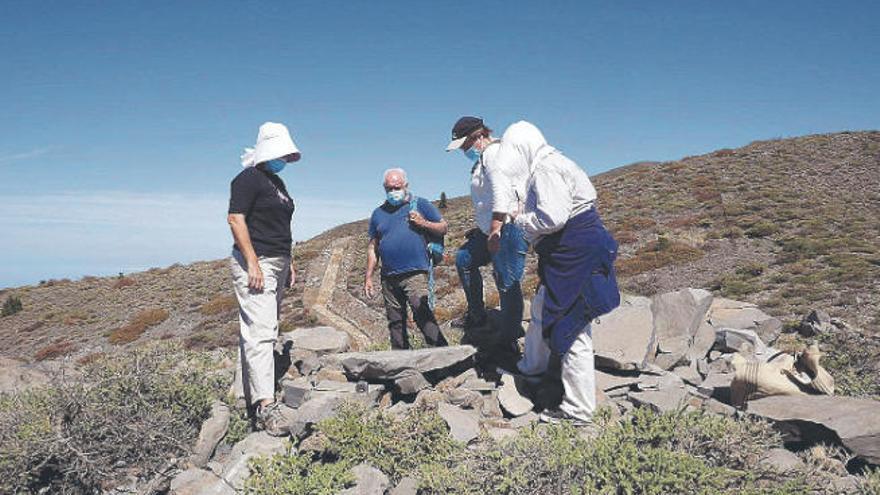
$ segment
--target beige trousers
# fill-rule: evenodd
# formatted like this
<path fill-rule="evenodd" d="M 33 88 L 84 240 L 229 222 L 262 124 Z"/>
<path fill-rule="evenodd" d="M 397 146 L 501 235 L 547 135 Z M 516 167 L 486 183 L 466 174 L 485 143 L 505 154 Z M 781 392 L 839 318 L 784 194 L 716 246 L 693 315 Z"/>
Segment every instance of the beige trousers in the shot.
<path fill-rule="evenodd" d="M 239 313 L 240 327 L 239 358 L 243 391 L 248 404 L 253 404 L 266 399 L 274 400 L 275 382 L 274 346 L 277 339 L 280 307 L 290 267 L 290 257 L 259 257 L 259 264 L 264 277 L 264 290 L 254 291 L 248 287 L 247 264 L 239 250 L 233 250 L 231 265 L 233 282 L 240 309 Z"/>

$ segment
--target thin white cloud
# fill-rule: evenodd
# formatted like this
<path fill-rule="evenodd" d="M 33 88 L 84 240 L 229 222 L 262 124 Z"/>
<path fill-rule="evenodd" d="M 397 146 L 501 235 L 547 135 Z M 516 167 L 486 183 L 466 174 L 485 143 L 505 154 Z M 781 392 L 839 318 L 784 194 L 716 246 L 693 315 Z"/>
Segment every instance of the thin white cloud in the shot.
<path fill-rule="evenodd" d="M 0 163 L 4 164 L 27 159 L 33 158 L 47 154 L 51 151 L 51 147 L 43 147 L 24 152 L 17 153 L 8 155 L 4 155 L 0 156 Z"/>
<path fill-rule="evenodd" d="M 87 274 L 111 274 L 120 271 L 132 271 L 152 266 L 165 266 L 175 263 L 222 258 L 228 255 L 232 242 L 226 219 L 228 199 L 225 195 L 210 195 L 167 193 L 136 193 L 121 191 L 102 191 L 28 195 L 22 194 L 0 195 L 0 229 L 3 233 L 5 263 L 0 266 L 0 286 L 29 282 L 49 277 L 75 277 Z M 294 240 L 305 240 L 341 223 L 367 217 L 375 205 L 362 205 L 354 202 L 294 196 L 297 207 L 293 225 Z"/>

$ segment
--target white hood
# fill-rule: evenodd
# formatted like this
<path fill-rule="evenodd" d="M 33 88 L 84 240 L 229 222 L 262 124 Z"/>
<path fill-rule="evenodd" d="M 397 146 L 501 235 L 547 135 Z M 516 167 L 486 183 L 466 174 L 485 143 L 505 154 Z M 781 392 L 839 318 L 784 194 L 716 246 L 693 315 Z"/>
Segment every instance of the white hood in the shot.
<path fill-rule="evenodd" d="M 515 151 L 516 159 L 521 160 L 521 164 L 532 174 L 536 166 L 543 158 L 556 150 L 552 146 L 548 145 L 546 139 L 538 128 L 529 122 L 523 121 L 518 121 L 507 128 L 502 137 L 502 143 L 511 150 Z"/>
<path fill-rule="evenodd" d="M 298 149 L 294 143 L 286 126 L 280 123 L 266 122 L 260 126 L 256 144 L 254 148 L 246 148 L 240 158 L 242 166 L 246 168 L 255 166 L 266 161 L 280 158 L 292 154 L 299 153 Z"/>

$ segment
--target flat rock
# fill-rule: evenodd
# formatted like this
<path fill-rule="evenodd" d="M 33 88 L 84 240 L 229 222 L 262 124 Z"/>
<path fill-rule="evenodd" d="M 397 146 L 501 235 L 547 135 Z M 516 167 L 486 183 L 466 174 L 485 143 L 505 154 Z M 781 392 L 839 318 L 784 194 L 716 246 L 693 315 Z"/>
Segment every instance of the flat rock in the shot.
<path fill-rule="evenodd" d="M 192 465 L 200 468 L 205 466 L 209 460 L 219 442 L 226 434 L 230 418 L 230 411 L 228 406 L 224 403 L 216 400 L 212 406 L 211 415 L 203 424 L 189 460 Z"/>
<path fill-rule="evenodd" d="M 313 386 L 307 378 L 301 377 L 293 380 L 286 380 L 281 383 L 282 393 L 282 401 L 290 407 L 295 408 L 299 407 L 311 397 Z"/>
<path fill-rule="evenodd" d="M 595 363 L 598 368 L 622 370 L 638 370 L 644 366 L 650 355 L 653 355 L 655 346 L 653 320 L 650 298 L 628 295 L 623 295 L 619 307 L 592 324 L 592 333 L 595 350 Z"/>
<path fill-rule="evenodd" d="M 705 318 L 699 325 L 690 345 L 687 354 L 691 363 L 700 361 L 701 359 L 705 359 L 715 344 L 716 336 L 716 329 Z"/>
<path fill-rule="evenodd" d="M 797 470 L 803 466 L 802 460 L 794 453 L 784 448 L 774 448 L 769 450 L 759 462 L 764 466 L 779 473 L 785 473 Z"/>
<path fill-rule="evenodd" d="M 390 480 L 382 471 L 363 463 L 351 469 L 355 479 L 355 486 L 341 491 L 339 495 L 383 495 L 390 485 Z"/>
<path fill-rule="evenodd" d="M 823 441 L 838 441 L 856 456 L 872 464 L 880 464 L 880 402 L 871 400 L 848 397 L 815 395 L 803 396 L 772 396 L 748 402 L 747 407 L 748 413 L 785 425 L 785 431 L 790 440 Z"/>
<path fill-rule="evenodd" d="M 418 482 L 416 479 L 409 477 L 404 477 L 389 493 L 389 495 L 417 495 L 418 487 Z"/>
<path fill-rule="evenodd" d="M 689 397 L 689 393 L 682 379 L 676 375 L 669 373 L 662 376 L 646 377 L 644 381 L 638 384 L 639 391 L 630 392 L 627 398 L 637 406 L 648 407 L 657 412 L 665 412 L 677 410 L 685 405 Z"/>
<path fill-rule="evenodd" d="M 450 429 L 450 435 L 458 441 L 468 443 L 479 435 L 479 414 L 471 410 L 467 410 L 445 403 L 440 403 L 438 413 L 445 420 Z"/>
<path fill-rule="evenodd" d="M 730 403 L 730 386 L 734 377 L 734 372 L 710 372 L 702 382 L 697 386 L 697 390 L 702 396 L 713 398 L 725 403 Z"/>
<path fill-rule="evenodd" d="M 448 368 L 468 360 L 476 353 L 476 349 L 469 345 L 427 348 L 414 350 L 393 350 L 387 351 L 342 353 L 334 357 L 340 362 L 349 376 L 356 379 L 377 380 L 394 380 L 409 370 L 414 370 L 421 373 Z"/>
<path fill-rule="evenodd" d="M 512 419 L 508 423 L 511 428 L 515 429 L 519 429 L 528 426 L 533 423 L 537 422 L 539 418 L 538 414 L 533 411 L 530 411 L 525 414 Z"/>
<path fill-rule="evenodd" d="M 236 491 L 219 477 L 213 473 L 209 471 L 197 468 L 190 468 L 180 473 L 171 481 L 170 486 L 169 495 L 235 495 Z"/>
<path fill-rule="evenodd" d="M 737 301 L 725 298 L 715 298 L 712 303 L 709 309 L 707 318 L 711 325 L 716 328 L 723 328 L 750 329 L 755 330 L 761 322 L 774 318 L 762 311 L 754 304 L 745 302 Z"/>
<path fill-rule="evenodd" d="M 498 394 L 498 399 L 503 410 L 513 417 L 517 417 L 525 414 L 533 409 L 534 405 L 531 400 L 521 395 L 518 390 L 515 377 L 509 374 L 505 374 L 501 376 L 501 384 Z"/>
<path fill-rule="evenodd" d="M 752 357 L 761 362 L 766 362 L 770 357 L 776 353 L 776 350 L 766 345 L 754 330 L 729 328 L 717 328 L 716 335 L 716 343 L 715 348 L 723 352 L 737 352 L 748 357 Z"/>
<path fill-rule="evenodd" d="M 222 479 L 236 490 L 241 491 L 246 480 L 250 475 L 249 461 L 254 457 L 263 455 L 267 456 L 288 451 L 290 444 L 286 438 L 269 436 L 266 432 L 260 431 L 249 435 L 234 445 L 228 460 L 224 466 L 222 474 Z"/>
<path fill-rule="evenodd" d="M 291 413 L 290 426 L 290 434 L 295 437 L 300 437 L 307 432 L 310 426 L 322 420 L 335 416 L 339 407 L 347 398 L 345 394 L 333 392 L 319 392 L 315 391 L 309 399 Z"/>
<path fill-rule="evenodd" d="M 446 392 L 446 399 L 450 404 L 469 409 L 481 410 L 483 401 L 483 396 L 477 392 L 462 388 L 458 388 Z"/>
<path fill-rule="evenodd" d="M 322 326 L 318 327 L 297 329 L 287 333 L 282 334 L 279 339 L 282 343 L 291 342 L 291 350 L 300 349 L 313 352 L 317 355 L 332 354 L 346 351 L 349 347 L 350 340 L 348 335 L 344 332 L 331 327 Z"/>
<path fill-rule="evenodd" d="M 653 313 L 654 329 L 657 341 L 657 354 L 653 363 L 664 369 L 670 369 L 677 365 L 681 359 L 687 355 L 692 341 L 705 317 L 713 300 L 712 294 L 706 290 L 690 288 L 658 295 L 653 298 L 651 308 Z"/>
<path fill-rule="evenodd" d="M 628 375 L 618 374 L 597 370 L 595 371 L 596 385 L 597 390 L 608 391 L 620 388 L 627 388 L 639 382 L 639 375 Z"/>

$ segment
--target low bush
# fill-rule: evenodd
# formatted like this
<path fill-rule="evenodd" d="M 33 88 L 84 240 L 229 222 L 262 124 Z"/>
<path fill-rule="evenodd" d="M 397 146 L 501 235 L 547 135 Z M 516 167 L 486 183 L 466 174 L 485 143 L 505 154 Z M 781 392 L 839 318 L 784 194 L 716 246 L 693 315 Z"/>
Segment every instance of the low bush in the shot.
<path fill-rule="evenodd" d="M 0 493 L 51 493 L 84 494 L 98 493 L 113 487 L 129 476 L 150 478 L 172 459 L 184 457 L 198 433 L 202 422 L 209 414 L 211 402 L 230 384 L 228 377 L 212 372 L 211 366 L 205 359 L 168 345 L 154 345 L 128 353 L 111 355 L 88 364 L 79 378 L 53 381 L 48 387 L 13 395 L 0 395 L 0 489 Z"/>
<path fill-rule="evenodd" d="M 1 313 L 2 317 L 10 316 L 19 312 L 22 311 L 23 307 L 21 300 L 18 296 L 9 295 L 4 302 Z"/>
<path fill-rule="evenodd" d="M 631 258 L 618 259 L 616 267 L 619 274 L 623 276 L 635 275 L 667 266 L 693 261 L 700 258 L 704 255 L 702 250 L 685 243 L 661 236 L 656 240 L 639 249 Z"/>
<path fill-rule="evenodd" d="M 135 316 L 128 324 L 112 331 L 108 337 L 108 341 L 112 344 L 124 344 L 132 342 L 137 339 L 149 328 L 165 321 L 169 315 L 167 311 L 157 308 L 143 310 Z"/>
<path fill-rule="evenodd" d="M 213 298 L 209 301 L 200 306 L 200 310 L 201 314 L 207 316 L 211 316 L 224 313 L 229 313 L 238 308 L 238 303 L 236 297 L 232 295 L 220 295 Z"/>
<path fill-rule="evenodd" d="M 76 346 L 72 342 L 64 340 L 59 340 L 43 347 L 35 353 L 34 358 L 37 361 L 41 361 L 55 358 L 67 355 L 76 349 Z"/>
<path fill-rule="evenodd" d="M 495 441 L 485 436 L 469 447 L 450 439 L 445 424 L 434 411 L 415 409 L 399 421 L 379 411 L 350 406 L 335 417 L 319 424 L 317 434 L 322 436 L 323 451 L 310 454 L 279 455 L 253 462 L 256 475 L 248 481 L 247 493 L 254 495 L 337 493 L 352 481 L 344 476 L 352 466 L 365 462 L 383 471 L 395 483 L 405 475 L 417 479 L 422 494 L 525 494 L 548 493 L 571 494 L 800 494 L 817 490 L 826 480 L 823 473 L 790 473 L 783 477 L 758 463 L 766 449 L 780 445 L 780 439 L 767 424 L 694 412 L 654 413 L 642 408 L 617 421 L 600 409 L 592 435 L 569 425 L 533 425 L 509 440 Z"/>

